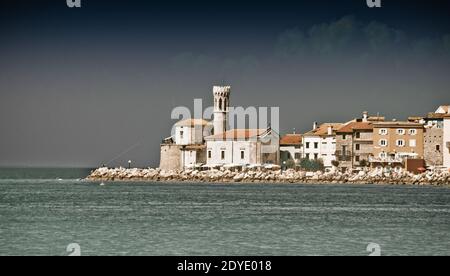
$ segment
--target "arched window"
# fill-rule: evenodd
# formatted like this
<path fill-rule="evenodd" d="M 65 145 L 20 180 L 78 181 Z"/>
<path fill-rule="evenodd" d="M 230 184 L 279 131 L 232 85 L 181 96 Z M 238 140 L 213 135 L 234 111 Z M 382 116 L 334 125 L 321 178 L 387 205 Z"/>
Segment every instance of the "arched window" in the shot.
<path fill-rule="evenodd" d="M 222 110 L 222 99 L 219 99 L 219 110 Z"/>
<path fill-rule="evenodd" d="M 225 97 L 224 102 L 224 111 L 226 111 L 227 107 L 227 100 Z"/>

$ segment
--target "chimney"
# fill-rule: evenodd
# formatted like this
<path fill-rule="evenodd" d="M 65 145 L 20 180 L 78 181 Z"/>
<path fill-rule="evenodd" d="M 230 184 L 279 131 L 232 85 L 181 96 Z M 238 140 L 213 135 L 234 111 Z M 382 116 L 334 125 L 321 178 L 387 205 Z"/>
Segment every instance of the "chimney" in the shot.
<path fill-rule="evenodd" d="M 333 128 L 330 124 L 330 126 L 328 126 L 328 135 L 332 135 L 333 133 Z"/>
<path fill-rule="evenodd" d="M 318 124 L 319 123 L 315 122 L 313 124 L 313 130 L 316 130 L 318 128 Z"/>
<path fill-rule="evenodd" d="M 363 122 L 368 122 L 368 118 L 369 116 L 367 111 L 364 111 L 363 114 Z"/>

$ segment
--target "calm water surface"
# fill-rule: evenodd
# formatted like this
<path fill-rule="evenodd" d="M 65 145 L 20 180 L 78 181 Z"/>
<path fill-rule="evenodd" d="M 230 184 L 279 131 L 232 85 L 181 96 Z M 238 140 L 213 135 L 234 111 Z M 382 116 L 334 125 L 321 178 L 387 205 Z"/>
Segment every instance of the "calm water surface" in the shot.
<path fill-rule="evenodd" d="M 66 248 L 69 243 L 79 243 L 83 255 L 368 255 L 366 248 L 369 243 L 380 243 L 383 255 L 450 255 L 450 189 L 426 187 L 302 185 L 274 185 L 270 184 L 236 185 L 134 183 L 108 183 L 104 186 L 77 180 L 15 179 L 0 179 L 0 255 L 67 255 Z"/>

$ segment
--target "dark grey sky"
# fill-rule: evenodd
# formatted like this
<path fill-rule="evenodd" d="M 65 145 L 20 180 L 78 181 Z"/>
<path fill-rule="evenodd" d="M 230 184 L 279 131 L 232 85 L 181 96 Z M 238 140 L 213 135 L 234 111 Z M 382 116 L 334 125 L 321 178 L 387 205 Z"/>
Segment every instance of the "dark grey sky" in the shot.
<path fill-rule="evenodd" d="M 313 122 L 345 121 L 355 117 L 365 110 L 401 120 L 410 115 L 423 115 L 442 104 L 450 104 L 450 12 L 450 1 L 384 1 L 382 9 L 368 9 L 363 0 L 323 1 L 232 1 L 98 1 L 84 0 L 82 9 L 67 9 L 64 0 L 42 1 L 3 1 L 0 5 L 0 29 L 2 36 L 0 47 L 0 166 L 69 166 L 90 167 L 105 163 L 132 146 L 137 145 L 110 165 L 123 165 L 130 158 L 140 166 L 157 166 L 159 159 L 159 142 L 169 135 L 173 121 L 169 118 L 172 108 L 181 105 L 192 107 L 194 98 L 203 98 L 206 103 L 212 102 L 212 85 L 225 82 L 232 86 L 232 106 L 279 106 L 281 110 L 281 131 L 308 131 Z"/>

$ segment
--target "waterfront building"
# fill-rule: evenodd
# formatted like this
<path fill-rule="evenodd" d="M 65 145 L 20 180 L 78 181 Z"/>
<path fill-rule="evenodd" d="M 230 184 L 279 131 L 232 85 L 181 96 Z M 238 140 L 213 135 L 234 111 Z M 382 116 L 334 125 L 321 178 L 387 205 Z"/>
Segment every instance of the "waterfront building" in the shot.
<path fill-rule="evenodd" d="M 290 163 L 295 165 L 304 157 L 303 150 L 303 145 L 302 141 L 303 139 L 301 134 L 297 134 L 293 133 L 294 134 L 288 134 L 284 136 L 280 139 L 280 164 L 284 169 Z"/>
<path fill-rule="evenodd" d="M 342 172 L 360 170 L 368 166 L 370 157 L 373 156 L 373 120 L 369 117 L 367 112 L 364 112 L 362 119 L 356 119 L 343 125 L 343 126 L 336 131 L 336 158 L 339 163 L 339 168 Z M 375 121 L 379 121 L 381 117 L 377 116 Z"/>
<path fill-rule="evenodd" d="M 450 170 L 450 113 L 444 117 L 444 130 L 443 128 L 444 136 L 443 135 L 444 139 L 443 143 L 444 145 L 443 153 L 443 157 L 444 167 L 445 167 Z"/>
<path fill-rule="evenodd" d="M 217 86 L 213 88 L 214 100 L 214 134 L 205 138 L 206 144 L 206 162 L 209 167 L 220 166 L 245 166 L 269 164 L 279 164 L 279 137 L 271 128 L 263 129 L 238 129 L 228 130 L 229 110 L 231 90 L 231 86 Z"/>
<path fill-rule="evenodd" d="M 207 163 L 209 167 L 224 166 L 247 166 L 269 164 L 279 164 L 279 140 L 274 132 L 270 129 L 236 129 L 206 137 L 207 157 Z"/>
<path fill-rule="evenodd" d="M 166 170 L 182 170 L 188 168 L 199 167 L 232 166 L 236 165 L 243 166 L 273 164 L 279 165 L 279 137 L 277 133 L 270 128 L 264 129 L 236 129 L 230 130 L 228 125 L 229 117 L 231 86 L 214 86 L 213 90 L 214 104 L 213 121 L 211 122 L 201 119 L 190 119 L 179 122 L 175 125 L 175 135 L 165 139 L 161 145 L 161 153 L 160 168 Z"/>
<path fill-rule="evenodd" d="M 373 156 L 369 160 L 372 167 L 381 170 L 385 169 L 389 170 L 393 169 L 397 171 L 401 171 L 406 168 L 406 162 L 408 159 L 423 160 L 424 156 L 424 125 L 421 123 L 409 122 L 394 121 L 390 122 L 379 122 L 373 124 Z"/>
<path fill-rule="evenodd" d="M 304 158 L 312 160 L 322 160 L 325 167 L 328 170 L 332 168 L 332 163 L 336 158 L 336 131 L 344 125 L 340 123 L 324 123 L 319 126 L 315 122 L 312 130 L 303 135 Z"/>
<path fill-rule="evenodd" d="M 424 133 L 424 156 L 427 166 L 436 168 L 443 166 L 444 158 L 444 153 L 445 149 L 444 144 L 444 117 L 448 114 L 449 106 L 440 106 L 436 111 L 428 114 L 424 119 L 425 130 Z"/>
<path fill-rule="evenodd" d="M 212 134 L 212 123 L 202 119 L 186 119 L 175 124 L 175 135 L 165 139 L 161 145 L 161 153 L 160 168 L 163 168 L 167 170 L 176 170 L 189 167 L 193 167 L 199 164 L 204 164 L 206 161 L 206 147 L 204 138 Z"/>

